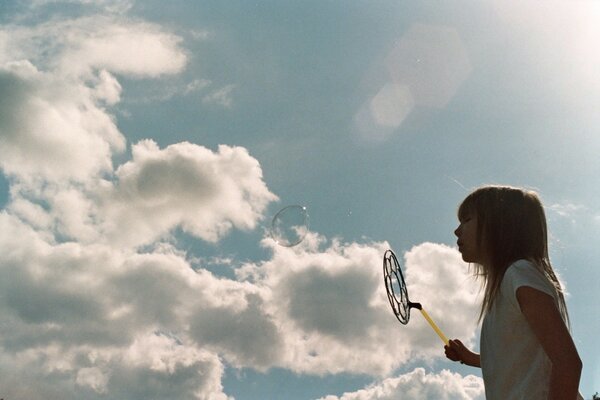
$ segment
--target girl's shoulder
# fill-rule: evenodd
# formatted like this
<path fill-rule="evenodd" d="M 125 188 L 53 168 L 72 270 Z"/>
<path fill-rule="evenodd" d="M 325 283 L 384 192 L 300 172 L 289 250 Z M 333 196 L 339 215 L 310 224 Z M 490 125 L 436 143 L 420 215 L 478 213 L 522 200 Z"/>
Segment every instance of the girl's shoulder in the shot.
<path fill-rule="evenodd" d="M 537 265 L 532 261 L 524 259 L 520 259 L 511 264 L 506 271 L 502 284 L 507 286 L 507 287 L 511 292 L 516 293 L 517 288 L 524 286 L 531 287 L 541 291 L 554 297 L 556 296 L 556 291 L 554 286 Z"/>
<path fill-rule="evenodd" d="M 535 263 L 527 259 L 521 259 L 514 261 L 508 268 L 506 272 L 511 271 L 514 273 L 518 273 L 534 271 L 540 271 L 538 267 L 537 267 Z"/>

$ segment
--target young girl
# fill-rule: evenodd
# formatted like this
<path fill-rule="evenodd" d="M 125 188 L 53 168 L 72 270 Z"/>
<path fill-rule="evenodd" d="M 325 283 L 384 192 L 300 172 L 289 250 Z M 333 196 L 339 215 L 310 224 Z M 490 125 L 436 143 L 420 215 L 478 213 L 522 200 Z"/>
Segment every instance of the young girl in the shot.
<path fill-rule="evenodd" d="M 451 340 L 444 350 L 448 359 L 481 368 L 487 400 L 573 400 L 578 399 L 578 388 L 582 365 L 568 328 L 568 315 L 561 285 L 550 263 L 548 253 L 546 220 L 542 204 L 535 192 L 504 186 L 485 186 L 474 191 L 463 201 L 458 210 L 459 226 L 455 231 L 458 247 L 464 261 L 474 264 L 476 275 L 483 278 L 484 295 L 480 315 L 482 323 L 479 354 L 469 351 L 459 339 Z"/>

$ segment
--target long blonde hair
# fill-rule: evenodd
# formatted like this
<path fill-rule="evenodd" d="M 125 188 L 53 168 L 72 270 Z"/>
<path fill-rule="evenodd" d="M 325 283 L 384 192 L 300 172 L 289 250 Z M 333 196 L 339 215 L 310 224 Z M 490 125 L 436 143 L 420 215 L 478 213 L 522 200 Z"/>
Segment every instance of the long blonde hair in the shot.
<path fill-rule="evenodd" d="M 562 287 L 551 265 L 548 252 L 548 239 L 546 219 L 543 206 L 536 192 L 509 186 L 488 185 L 478 188 L 465 198 L 457 210 L 460 221 L 469 215 L 477 216 L 477 244 L 486 256 L 487 265 L 474 264 L 476 275 L 484 279 L 484 296 L 480 313 L 480 320 L 491 308 L 499 292 L 502 280 L 507 269 L 514 262 L 520 259 L 525 259 L 533 263 L 546 277 L 555 288 L 559 298 L 558 307 L 565 321 L 569 326 L 569 319 Z"/>

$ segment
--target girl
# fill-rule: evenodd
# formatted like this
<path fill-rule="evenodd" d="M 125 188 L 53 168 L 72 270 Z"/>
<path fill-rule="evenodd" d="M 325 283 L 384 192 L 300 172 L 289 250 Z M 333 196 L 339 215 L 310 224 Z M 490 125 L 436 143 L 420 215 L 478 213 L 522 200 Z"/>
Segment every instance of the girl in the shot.
<path fill-rule="evenodd" d="M 487 400 L 574 400 L 578 398 L 578 387 L 582 368 L 582 364 L 568 328 L 568 316 L 562 287 L 550 263 L 548 253 L 546 220 L 542 204 L 535 192 L 504 186 L 485 186 L 474 191 L 463 201 L 458 210 L 459 226 L 455 231 L 458 247 L 464 261 L 474 265 L 476 275 L 483 278 L 483 300 L 480 313 L 482 323 L 479 354 L 469 351 L 459 339 L 451 340 L 444 350 L 448 359 L 481 368 Z"/>

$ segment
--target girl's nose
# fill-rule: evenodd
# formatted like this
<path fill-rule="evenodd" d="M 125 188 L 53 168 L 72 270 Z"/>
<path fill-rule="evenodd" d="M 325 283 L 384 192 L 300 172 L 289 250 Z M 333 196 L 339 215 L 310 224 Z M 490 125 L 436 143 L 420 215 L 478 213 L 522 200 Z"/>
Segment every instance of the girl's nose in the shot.
<path fill-rule="evenodd" d="M 461 226 L 457 227 L 454 231 L 455 236 L 459 237 L 460 233 L 460 227 Z"/>

